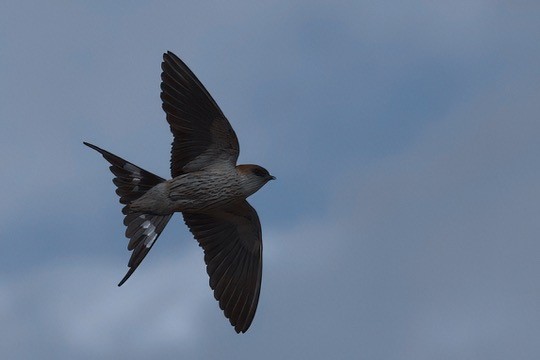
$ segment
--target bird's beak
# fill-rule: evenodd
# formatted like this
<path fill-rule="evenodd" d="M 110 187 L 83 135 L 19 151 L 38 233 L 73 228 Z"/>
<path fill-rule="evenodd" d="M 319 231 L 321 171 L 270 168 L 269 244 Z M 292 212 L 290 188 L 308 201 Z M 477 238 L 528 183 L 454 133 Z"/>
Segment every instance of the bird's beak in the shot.
<path fill-rule="evenodd" d="M 276 180 L 276 177 L 274 176 L 270 176 L 270 180 Z"/>

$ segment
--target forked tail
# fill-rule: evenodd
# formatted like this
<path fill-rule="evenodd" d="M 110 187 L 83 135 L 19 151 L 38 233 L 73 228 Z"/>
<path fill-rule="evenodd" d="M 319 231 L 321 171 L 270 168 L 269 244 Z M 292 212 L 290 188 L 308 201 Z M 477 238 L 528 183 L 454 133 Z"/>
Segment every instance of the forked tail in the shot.
<path fill-rule="evenodd" d="M 125 215 L 124 224 L 127 228 L 125 234 L 129 241 L 128 248 L 132 253 L 128 263 L 129 269 L 127 273 L 117 286 L 121 286 L 133 273 L 143 260 L 150 250 L 169 221 L 172 215 L 153 215 L 129 211 L 129 204 L 136 200 L 157 184 L 166 180 L 145 170 L 109 152 L 89 143 L 84 142 L 84 144 L 97 151 L 111 164 L 110 169 L 115 176 L 112 181 L 117 186 L 116 193 L 120 197 L 119 202 L 125 205 L 121 211 Z"/>

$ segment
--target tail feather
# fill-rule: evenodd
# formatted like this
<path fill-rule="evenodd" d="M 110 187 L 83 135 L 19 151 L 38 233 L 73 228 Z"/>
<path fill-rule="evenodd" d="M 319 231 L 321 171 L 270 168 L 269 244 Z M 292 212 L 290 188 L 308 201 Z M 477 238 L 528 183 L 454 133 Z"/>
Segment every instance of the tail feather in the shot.
<path fill-rule="evenodd" d="M 130 240 L 128 244 L 128 250 L 132 251 L 128 264 L 129 269 L 127 273 L 117 286 L 121 286 L 133 273 L 140 264 L 151 249 L 154 244 L 172 216 L 173 215 L 152 215 L 139 213 L 136 219 L 127 225 L 126 235 Z"/>
<path fill-rule="evenodd" d="M 153 187 L 158 184 L 166 180 L 145 170 L 117 156 L 90 143 L 84 142 L 84 144 L 100 153 L 111 165 L 110 170 L 115 176 L 113 182 L 117 187 L 116 193 L 120 198 L 120 203 L 127 205 L 140 197 Z"/>
<path fill-rule="evenodd" d="M 141 213 L 133 213 L 129 211 L 129 207 L 130 203 L 138 199 L 150 189 L 160 183 L 166 180 L 145 170 L 109 152 L 89 143 L 84 142 L 84 144 L 97 151 L 111 164 L 110 169 L 115 176 L 113 182 L 117 187 L 116 192 L 120 199 L 120 203 L 125 205 L 122 211 L 125 216 L 123 221 L 126 228 L 126 237 L 130 240 L 128 244 L 128 250 L 132 251 L 128 264 L 129 269 L 127 273 L 117 286 L 121 286 L 133 273 L 143 260 L 157 240 L 163 230 L 172 216 L 172 214 L 168 215 L 153 215 Z"/>

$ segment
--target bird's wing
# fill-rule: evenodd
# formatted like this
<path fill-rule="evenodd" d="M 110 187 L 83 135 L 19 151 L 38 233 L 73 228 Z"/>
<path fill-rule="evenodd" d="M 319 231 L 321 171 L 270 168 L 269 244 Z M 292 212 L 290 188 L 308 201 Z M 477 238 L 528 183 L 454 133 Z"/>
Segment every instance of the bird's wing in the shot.
<path fill-rule="evenodd" d="M 254 208 L 250 206 L 248 202 L 244 201 L 217 213 L 207 214 L 201 214 L 183 213 L 184 220 L 204 251 L 204 257 L 210 279 L 210 286 L 214 291 L 214 295 L 224 313 L 237 332 L 246 332 L 253 320 L 256 310 L 260 293 L 262 273 L 262 242 L 260 221 Z"/>
<path fill-rule="evenodd" d="M 217 104 L 202 84 L 182 60 L 170 51 L 163 55 L 161 92 L 162 106 L 174 137 L 171 153 L 171 174 L 175 177 L 187 172 L 196 171 L 213 165 L 225 163 L 235 166 L 239 153 L 239 144 L 235 132 Z"/>

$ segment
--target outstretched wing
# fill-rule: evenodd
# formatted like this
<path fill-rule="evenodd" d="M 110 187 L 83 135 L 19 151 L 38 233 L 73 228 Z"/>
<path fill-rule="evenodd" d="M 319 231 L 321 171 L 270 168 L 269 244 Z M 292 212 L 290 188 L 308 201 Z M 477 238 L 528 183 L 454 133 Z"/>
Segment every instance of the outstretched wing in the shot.
<path fill-rule="evenodd" d="M 258 216 L 254 208 L 250 206 L 246 200 L 218 213 L 206 214 L 183 213 L 184 220 L 204 251 L 207 269 L 210 279 L 210 286 L 214 291 L 214 295 L 225 315 L 238 333 L 247 331 L 253 320 L 257 308 L 261 285 L 262 273 L 262 245 L 261 228 Z"/>
<path fill-rule="evenodd" d="M 115 176 L 113 182 L 117 187 L 116 193 L 120 197 L 119 202 L 125 205 L 122 211 L 125 216 L 124 220 L 124 224 L 127 228 L 125 234 L 129 240 L 128 250 L 133 251 L 128 263 L 129 269 L 127 273 L 118 285 L 119 287 L 127 280 L 140 264 L 153 246 L 166 225 L 170 219 L 172 215 L 153 215 L 138 213 L 129 213 L 128 208 L 130 203 L 140 197 L 154 186 L 164 181 L 164 179 L 145 170 L 109 152 L 89 143 L 84 142 L 84 144 L 97 151 L 111 164 L 110 169 Z"/>
<path fill-rule="evenodd" d="M 239 144 L 235 132 L 217 104 L 202 84 L 182 60 L 170 51 L 163 55 L 161 92 L 162 106 L 174 137 L 171 153 L 171 175 L 175 177 L 187 172 L 196 171 L 217 163 L 228 163 L 235 167 L 239 152 Z"/>

